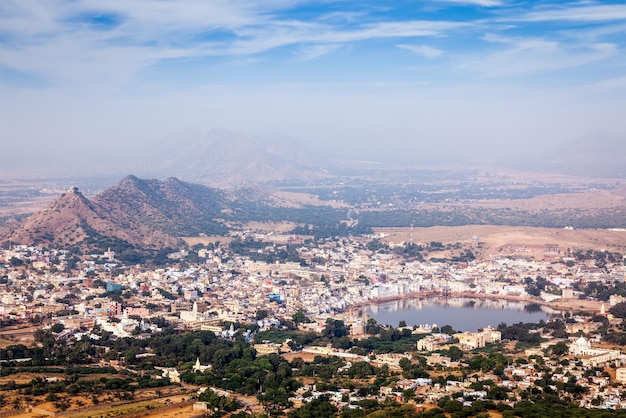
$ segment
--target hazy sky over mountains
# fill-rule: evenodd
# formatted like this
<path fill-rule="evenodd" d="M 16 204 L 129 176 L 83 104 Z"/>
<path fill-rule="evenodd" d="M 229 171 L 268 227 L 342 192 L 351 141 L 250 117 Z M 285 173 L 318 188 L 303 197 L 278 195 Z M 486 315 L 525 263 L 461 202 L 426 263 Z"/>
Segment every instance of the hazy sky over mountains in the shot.
<path fill-rule="evenodd" d="M 191 126 L 201 130 L 220 128 L 256 133 L 278 132 L 306 143 L 317 144 L 331 152 L 359 158 L 455 154 L 474 160 L 529 151 L 569 141 L 596 129 L 623 136 L 626 132 L 626 5 L 621 1 L 518 1 L 506 0 L 343 1 L 77 0 L 3 0 L 0 4 L 0 162 L 3 172 L 30 165 L 65 166 L 97 157 L 103 164 L 121 153 L 136 152 L 167 135 Z"/>

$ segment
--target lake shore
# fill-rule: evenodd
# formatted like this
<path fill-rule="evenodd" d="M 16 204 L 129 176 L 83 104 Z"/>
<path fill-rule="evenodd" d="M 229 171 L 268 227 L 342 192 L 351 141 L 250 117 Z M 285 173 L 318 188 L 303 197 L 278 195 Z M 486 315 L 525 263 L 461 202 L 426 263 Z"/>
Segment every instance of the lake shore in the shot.
<path fill-rule="evenodd" d="M 356 308 L 360 308 L 392 301 L 403 300 L 439 297 L 462 298 L 470 298 L 492 300 L 502 300 L 516 302 L 524 302 L 530 304 L 536 304 L 554 309 L 559 311 L 574 312 L 582 311 L 592 313 L 599 313 L 603 302 L 592 300 L 570 299 L 560 299 L 552 301 L 546 301 L 537 297 L 513 295 L 490 294 L 466 292 L 440 292 L 428 291 L 426 292 L 413 292 L 400 294 L 388 297 L 372 299 L 346 307 L 344 311 Z M 606 308 L 608 309 L 608 303 L 605 303 Z"/>

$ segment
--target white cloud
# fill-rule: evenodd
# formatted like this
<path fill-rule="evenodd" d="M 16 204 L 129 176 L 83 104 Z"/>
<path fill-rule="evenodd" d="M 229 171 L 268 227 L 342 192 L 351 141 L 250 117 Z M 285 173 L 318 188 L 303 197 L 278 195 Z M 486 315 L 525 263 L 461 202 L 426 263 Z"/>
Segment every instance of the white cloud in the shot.
<path fill-rule="evenodd" d="M 431 59 L 436 58 L 442 55 L 444 51 L 425 45 L 417 45 L 401 44 L 397 44 L 396 47 L 407 50 L 416 54 L 423 56 L 424 58 Z"/>
<path fill-rule="evenodd" d="M 473 5 L 485 7 L 495 7 L 503 5 L 503 1 L 499 0 L 437 0 L 438 2 L 447 3 L 461 4 L 466 5 Z"/>
<path fill-rule="evenodd" d="M 296 60 L 301 62 L 306 61 L 312 60 L 329 54 L 339 49 L 342 45 L 334 44 L 318 44 L 316 45 L 311 45 L 303 46 L 297 51 L 296 56 Z"/>
<path fill-rule="evenodd" d="M 188 0 L 183 7 L 178 2 L 149 0 L 110 0 L 104 3 L 96 0 L 78 0 L 64 7 L 57 1 L 48 2 L 7 0 L 0 8 L 0 25 L 12 40 L 11 44 L 0 44 L 0 65 L 41 76 L 51 83 L 63 86 L 109 86 L 121 85 L 143 69 L 165 59 L 190 58 L 216 56 L 250 56 L 286 46 L 299 48 L 296 58 L 302 61 L 314 59 L 337 50 L 341 44 L 377 39 L 439 36 L 470 25 L 462 22 L 417 20 L 409 21 L 384 21 L 347 28 L 326 16 L 320 20 L 302 21 L 279 16 L 277 12 L 289 2 L 279 1 L 258 3 L 239 1 L 214 1 Z M 118 17 L 118 21 L 108 27 L 95 30 L 88 21 L 82 22 L 75 17 L 100 12 Z"/>
<path fill-rule="evenodd" d="M 555 41 L 548 41 L 544 39 L 538 38 L 507 37 L 488 33 L 481 38 L 485 41 L 493 43 L 499 43 L 513 45 L 516 50 L 531 50 L 548 52 L 557 50 L 559 46 L 559 43 Z"/>
<path fill-rule="evenodd" d="M 305 20 L 284 10 L 295 7 L 292 0 L 253 2 L 245 0 L 220 1 L 188 0 L 184 2 L 164 0 L 73 0 L 0 0 L 0 26 L 9 41 L 0 44 L 0 65 L 34 74 L 57 86 L 75 88 L 116 89 L 136 80 L 141 71 L 166 60 L 218 57 L 209 65 L 244 66 L 263 61 L 269 66 L 274 56 L 266 53 L 284 47 L 294 60 L 304 62 L 332 54 L 342 48 L 354 53 L 360 48 L 347 49 L 350 43 L 385 40 L 398 47 L 432 60 L 430 73 L 445 78 L 447 69 L 438 69 L 436 59 L 444 54 L 444 50 L 429 46 L 432 38 L 460 36 L 471 46 L 463 50 L 455 46 L 454 40 L 445 44 L 446 57 L 455 53 L 457 75 L 473 77 L 501 77 L 560 70 L 615 57 L 619 47 L 613 43 L 617 34 L 625 30 L 621 21 L 590 27 L 563 28 L 525 38 L 503 35 L 523 28 L 523 21 L 622 19 L 626 14 L 626 5 L 595 5 L 539 9 L 506 18 L 461 21 L 441 20 L 398 20 L 392 12 L 385 21 L 385 13 L 370 14 L 373 8 L 364 6 L 356 11 L 330 13 Z M 98 30 L 72 17 L 100 12 L 119 16 L 119 23 Z M 503 0 L 440 0 L 441 2 L 493 7 L 511 4 Z M 492 44 L 483 52 L 470 44 L 485 27 L 490 31 L 481 39 Z M 428 68 L 422 63 L 421 70 Z"/>
<path fill-rule="evenodd" d="M 545 72 L 577 67 L 613 57 L 619 52 L 616 44 L 604 43 L 593 43 L 565 44 L 538 38 L 520 38 L 506 37 L 490 34 L 483 36 L 485 41 L 507 45 L 509 48 L 485 54 L 475 54 L 471 57 L 466 56 L 460 57 L 458 68 L 463 71 L 471 71 L 484 78 L 515 76 Z"/>
<path fill-rule="evenodd" d="M 334 12 L 325 14 L 319 17 L 320 22 L 321 21 L 346 22 L 351 23 L 356 22 L 360 19 L 364 18 L 369 14 L 363 10 L 362 12 Z"/>
<path fill-rule="evenodd" d="M 618 77 L 602 80 L 593 84 L 591 87 L 597 87 L 597 88 L 610 90 L 617 89 L 626 89 L 626 76 L 624 77 Z"/>
<path fill-rule="evenodd" d="M 389 38 L 400 38 L 438 36 L 450 31 L 471 26 L 467 23 L 444 21 L 404 21 L 400 22 L 384 22 L 369 24 L 350 30 L 345 30 L 326 25 L 306 23 L 299 25 L 293 22 L 288 26 L 281 23 L 265 28 L 246 28 L 238 31 L 242 39 L 236 40 L 222 52 L 226 54 L 246 54 L 263 52 L 278 47 L 306 43 L 318 44 L 327 43 L 335 44 Z"/>
<path fill-rule="evenodd" d="M 516 16 L 512 16 L 502 20 L 535 22 L 548 21 L 568 21 L 591 22 L 607 21 L 622 20 L 626 19 L 626 5 L 594 5 L 592 6 L 583 6 L 569 7 L 530 12 Z"/>

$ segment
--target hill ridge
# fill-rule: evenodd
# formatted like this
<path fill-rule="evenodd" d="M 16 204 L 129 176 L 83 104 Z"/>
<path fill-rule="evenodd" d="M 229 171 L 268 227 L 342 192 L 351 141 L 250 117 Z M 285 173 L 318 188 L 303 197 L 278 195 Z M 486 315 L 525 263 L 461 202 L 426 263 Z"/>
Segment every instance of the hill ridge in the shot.
<path fill-rule="evenodd" d="M 164 181 L 153 179 L 142 179 L 133 175 L 128 175 L 111 187 L 89 200 L 75 187 L 57 197 L 52 203 L 30 216 L 9 234 L 5 241 L 26 244 L 43 244 L 65 246 L 101 247 L 114 243 L 150 249 L 179 246 L 181 242 L 180 236 L 195 235 L 201 232 L 212 233 L 223 233 L 227 228 L 215 219 L 227 205 L 228 200 L 223 192 L 201 185 L 194 185 L 172 177 Z"/>

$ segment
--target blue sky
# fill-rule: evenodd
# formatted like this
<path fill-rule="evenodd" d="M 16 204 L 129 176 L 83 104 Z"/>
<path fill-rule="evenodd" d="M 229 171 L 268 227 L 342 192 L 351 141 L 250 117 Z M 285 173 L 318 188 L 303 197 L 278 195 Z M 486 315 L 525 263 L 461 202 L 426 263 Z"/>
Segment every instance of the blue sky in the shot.
<path fill-rule="evenodd" d="M 414 153 L 444 154 L 453 149 L 478 155 L 515 153 L 527 149 L 528 144 L 540 146 L 565 142 L 599 129 L 615 135 L 626 135 L 626 5 L 619 1 L 524 1 L 500 0 L 356 1 L 64 0 L 3 0 L 0 4 L 0 130 L 4 166 L 29 158 L 63 164 L 71 148 L 83 157 L 95 149 L 104 154 L 112 146 L 145 146 L 164 136 L 191 126 L 200 130 L 223 128 L 267 135 L 275 133 L 358 157 Z M 24 151 L 25 142 L 42 152 Z"/>

